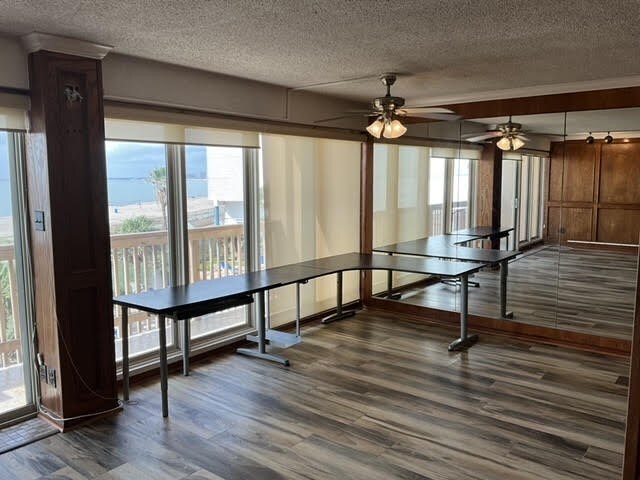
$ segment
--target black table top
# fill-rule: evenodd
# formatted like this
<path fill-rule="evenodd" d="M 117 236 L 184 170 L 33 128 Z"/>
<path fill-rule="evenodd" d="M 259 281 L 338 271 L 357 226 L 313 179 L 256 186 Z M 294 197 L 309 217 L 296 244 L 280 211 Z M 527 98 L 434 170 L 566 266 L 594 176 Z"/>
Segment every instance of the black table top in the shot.
<path fill-rule="evenodd" d="M 472 236 L 477 237 L 477 239 L 506 236 L 510 232 L 515 229 L 512 227 L 501 227 L 479 226 L 463 229 L 452 232 L 452 235 L 468 235 Z"/>
<path fill-rule="evenodd" d="M 495 250 L 467 247 L 452 244 L 444 242 L 436 237 L 428 237 L 415 240 L 402 242 L 374 248 L 374 252 L 398 254 L 428 257 L 444 259 L 487 263 L 494 264 L 514 258 L 520 253 L 516 251 Z"/>
<path fill-rule="evenodd" d="M 294 283 L 299 282 L 342 271 L 355 270 L 392 270 L 435 275 L 446 277 L 457 277 L 461 275 L 478 271 L 485 264 L 479 263 L 444 262 L 436 260 L 353 253 L 328 257 L 232 276 L 198 282 L 183 286 L 171 287 L 115 297 L 113 300 L 115 304 L 138 309 L 152 313 L 185 318 L 175 312 L 184 311 L 194 311 L 200 309 L 214 311 L 228 308 L 230 301 L 238 300 L 238 304 L 247 303 L 244 299 L 251 294 Z"/>

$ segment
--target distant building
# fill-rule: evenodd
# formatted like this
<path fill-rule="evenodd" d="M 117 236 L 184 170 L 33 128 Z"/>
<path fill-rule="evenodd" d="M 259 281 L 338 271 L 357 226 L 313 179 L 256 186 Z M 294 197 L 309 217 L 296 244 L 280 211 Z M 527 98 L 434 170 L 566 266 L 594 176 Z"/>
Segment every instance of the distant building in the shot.
<path fill-rule="evenodd" d="M 242 149 L 230 147 L 206 147 L 207 167 L 207 194 L 209 199 L 214 201 L 214 224 L 222 225 L 239 224 L 244 223 L 243 154 Z"/>

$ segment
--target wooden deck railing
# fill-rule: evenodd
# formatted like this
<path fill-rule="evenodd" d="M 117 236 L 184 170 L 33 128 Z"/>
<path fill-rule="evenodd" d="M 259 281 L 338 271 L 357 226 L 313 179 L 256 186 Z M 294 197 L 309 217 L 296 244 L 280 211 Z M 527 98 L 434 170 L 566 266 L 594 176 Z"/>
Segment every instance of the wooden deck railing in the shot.
<path fill-rule="evenodd" d="M 167 231 L 111 235 L 111 256 L 113 289 L 114 295 L 128 294 L 153 289 L 168 287 L 170 279 L 170 272 Z M 222 277 L 244 272 L 246 268 L 244 249 L 244 225 L 236 225 L 199 228 L 189 230 L 190 281 L 195 281 Z M 137 354 L 136 349 L 143 351 L 147 342 L 141 342 L 140 346 L 136 347 L 134 336 L 157 331 L 157 318 L 146 313 L 131 311 L 129 318 L 129 331 L 132 342 L 131 355 Z M 117 342 L 121 336 L 120 309 L 114 308 L 115 336 Z"/>
<path fill-rule="evenodd" d="M 166 231 L 111 235 L 111 258 L 113 295 L 127 294 L 166 287 L 170 280 L 168 240 Z M 195 281 L 226 276 L 244 272 L 246 268 L 244 249 L 244 225 L 232 225 L 189 229 L 190 267 L 190 280 Z M 22 363 L 22 350 L 20 338 L 20 316 L 17 283 L 15 250 L 13 245 L 0 245 L 0 368 L 4 368 Z M 136 348 L 144 350 L 146 344 L 157 344 L 157 340 L 153 342 L 141 341 L 137 348 L 134 336 L 157 331 L 157 321 L 155 317 L 139 312 L 130 312 L 129 328 L 132 339 L 131 354 L 136 354 Z M 121 334 L 121 322 L 119 309 L 114 309 L 115 339 L 119 341 Z"/>
<path fill-rule="evenodd" d="M 19 309 L 15 250 L 13 245 L 0 245 L 0 368 L 5 368 L 22 362 L 22 353 L 20 337 L 20 313 Z"/>

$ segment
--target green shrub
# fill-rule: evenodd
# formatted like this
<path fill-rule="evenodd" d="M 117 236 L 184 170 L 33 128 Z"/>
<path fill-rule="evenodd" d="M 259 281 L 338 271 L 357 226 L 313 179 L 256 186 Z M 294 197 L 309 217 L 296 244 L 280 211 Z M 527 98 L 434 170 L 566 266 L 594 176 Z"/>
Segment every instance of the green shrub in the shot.
<path fill-rule="evenodd" d="M 135 233 L 146 232 L 154 230 L 153 221 L 149 218 L 143 215 L 125 219 L 122 224 L 115 229 L 115 233 L 119 233 L 123 234 L 128 233 Z"/>

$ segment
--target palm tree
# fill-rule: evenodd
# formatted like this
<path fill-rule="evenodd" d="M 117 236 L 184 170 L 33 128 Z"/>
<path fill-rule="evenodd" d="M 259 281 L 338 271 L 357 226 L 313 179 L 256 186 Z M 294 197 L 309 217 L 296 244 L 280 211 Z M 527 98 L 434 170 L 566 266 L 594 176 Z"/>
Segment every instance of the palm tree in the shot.
<path fill-rule="evenodd" d="M 167 205 L 167 176 L 166 167 L 157 167 L 151 171 L 148 180 L 153 186 L 156 199 L 160 206 L 163 218 L 163 224 L 165 231 L 167 228 L 167 213 L 166 209 Z"/>

